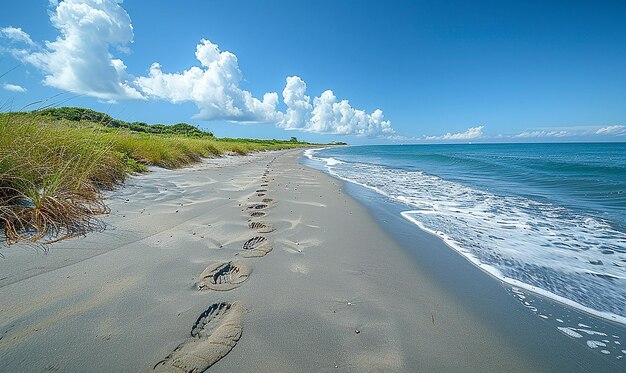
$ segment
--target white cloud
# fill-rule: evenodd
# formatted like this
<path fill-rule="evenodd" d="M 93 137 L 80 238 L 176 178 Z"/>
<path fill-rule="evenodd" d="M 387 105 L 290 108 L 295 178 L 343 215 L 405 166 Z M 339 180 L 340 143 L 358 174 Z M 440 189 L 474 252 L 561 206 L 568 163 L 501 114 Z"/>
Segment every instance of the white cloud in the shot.
<path fill-rule="evenodd" d="M 626 126 L 622 125 L 611 125 L 613 126 L 609 126 L 603 127 L 598 129 L 595 133 L 599 135 L 617 135 L 626 134 Z"/>
<path fill-rule="evenodd" d="M 276 113 L 276 106 L 278 102 L 278 95 L 274 92 L 266 93 L 261 100 L 255 97 L 248 91 L 241 89 L 239 85 L 243 77 L 238 65 L 237 57 L 233 53 L 226 51 L 221 51 L 217 45 L 208 40 L 202 39 L 201 43 L 197 45 L 195 55 L 201 66 L 193 66 L 180 73 L 164 73 L 159 63 L 153 63 L 147 77 L 140 77 L 135 80 L 135 84 L 148 96 L 178 103 L 189 101 L 194 103 L 201 111 L 194 117 L 205 120 L 215 120 L 219 119 L 248 122 L 275 122 L 281 119 L 281 113 Z"/>
<path fill-rule="evenodd" d="M 283 100 L 287 107 L 282 119 L 277 126 L 286 129 L 294 129 L 309 132 L 331 134 L 346 134 L 362 136 L 392 136 L 394 132 L 390 121 L 384 120 L 382 111 L 377 109 L 369 115 L 364 111 L 353 108 L 347 100 L 339 100 L 330 89 L 325 91 L 318 97 L 314 97 L 312 105 L 310 97 L 306 95 L 306 84 L 299 76 L 291 76 L 286 79 L 286 85 L 283 91 Z"/>
<path fill-rule="evenodd" d="M 425 139 L 428 140 L 467 140 L 479 138 L 483 136 L 483 131 L 484 126 L 479 126 L 475 127 L 470 127 L 467 131 L 460 133 L 447 133 L 441 136 L 426 136 Z"/>
<path fill-rule="evenodd" d="M 13 42 L 26 44 L 30 46 L 34 46 L 35 44 L 31 39 L 29 35 L 20 28 L 16 28 L 11 26 L 3 28 L 0 29 L 0 35 L 8 39 Z"/>
<path fill-rule="evenodd" d="M 542 130 L 540 131 L 525 131 L 515 135 L 512 137 L 519 138 L 529 138 L 550 137 L 564 137 L 572 135 L 570 132 L 563 130 L 552 130 L 550 131 Z"/>
<path fill-rule="evenodd" d="M 133 30 L 130 17 L 120 5 L 123 0 L 66 0 L 55 4 L 56 10 L 50 12 L 50 20 L 60 34 L 55 41 L 46 41 L 44 47 L 37 47 L 31 42 L 28 49 L 12 49 L 13 54 L 23 61 L 29 63 L 43 71 L 45 75 L 44 83 L 53 87 L 106 100 L 131 99 L 142 99 L 142 95 L 130 85 L 131 78 L 126 72 L 126 67 L 122 60 L 114 58 L 111 52 L 112 48 L 124 49 L 133 39 Z M 12 29 L 11 35 L 26 40 L 31 40 L 27 34 L 18 29 Z"/>
<path fill-rule="evenodd" d="M 11 84 L 7 83 L 6 82 L 3 86 L 4 89 L 8 91 L 20 93 L 23 93 L 27 91 L 26 89 L 18 85 Z"/>
<path fill-rule="evenodd" d="M 307 87 L 305 82 L 297 76 L 287 77 L 285 87 L 282 93 L 283 95 L 283 102 L 287 105 L 287 109 L 283 118 L 279 125 L 281 127 L 287 129 L 303 129 L 310 120 L 311 112 L 313 107 L 310 102 L 310 97 L 306 95 L 306 91 Z"/>

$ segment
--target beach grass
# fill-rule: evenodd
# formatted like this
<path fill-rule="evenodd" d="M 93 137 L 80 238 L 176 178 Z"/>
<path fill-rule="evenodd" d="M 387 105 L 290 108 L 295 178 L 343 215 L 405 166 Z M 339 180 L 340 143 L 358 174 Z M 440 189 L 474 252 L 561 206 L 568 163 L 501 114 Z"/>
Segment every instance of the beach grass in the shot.
<path fill-rule="evenodd" d="M 143 124 L 138 131 L 123 125 L 112 126 L 110 121 L 96 121 L 92 118 L 66 118 L 39 112 L 25 113 L 0 113 L 0 228 L 4 234 L 4 241 L 9 244 L 24 240 L 34 242 L 44 239 L 49 242 L 105 228 L 97 216 L 108 212 L 103 193 L 121 184 L 129 173 L 146 172 L 151 165 L 172 168 L 184 167 L 208 157 L 217 157 L 227 153 L 244 155 L 254 151 L 275 150 L 306 146 L 311 144 L 296 141 L 233 139 L 220 139 L 186 124 L 176 125 L 181 132 L 177 133 L 162 125 L 152 126 Z"/>

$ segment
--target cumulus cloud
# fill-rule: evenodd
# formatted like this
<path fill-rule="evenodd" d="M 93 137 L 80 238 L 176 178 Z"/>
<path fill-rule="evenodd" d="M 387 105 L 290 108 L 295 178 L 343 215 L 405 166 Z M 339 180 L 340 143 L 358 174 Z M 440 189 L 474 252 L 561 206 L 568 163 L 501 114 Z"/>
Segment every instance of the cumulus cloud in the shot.
<path fill-rule="evenodd" d="M 622 125 L 611 125 L 613 126 L 609 126 L 603 127 L 598 129 L 595 133 L 599 135 L 619 135 L 626 134 L 626 126 Z"/>
<path fill-rule="evenodd" d="M 237 57 L 233 53 L 226 51 L 221 51 L 217 45 L 208 40 L 202 39 L 201 43 L 197 45 L 195 55 L 201 66 L 193 66 L 181 73 L 164 73 L 160 64 L 153 62 L 148 76 L 136 78 L 135 83 L 148 97 L 161 99 L 176 103 L 189 101 L 194 103 L 201 111 L 194 117 L 205 120 L 215 120 L 219 119 L 249 122 L 275 122 L 281 119 L 281 115 L 275 111 L 279 96 L 274 92 L 266 93 L 261 100 L 255 97 L 248 91 L 241 89 L 239 85 L 243 77 L 238 65 Z"/>
<path fill-rule="evenodd" d="M 428 140 L 466 140 L 479 138 L 483 136 L 483 131 L 484 126 L 479 126 L 475 127 L 470 127 L 467 131 L 459 133 L 447 133 L 441 136 L 426 136 L 425 139 Z"/>
<path fill-rule="evenodd" d="M 0 29 L 0 35 L 12 42 L 17 43 L 22 43 L 30 46 L 34 46 L 36 44 L 32 40 L 29 35 L 20 28 L 16 28 L 11 26 L 3 28 Z"/>
<path fill-rule="evenodd" d="M 310 119 L 311 113 L 313 107 L 310 101 L 310 97 L 306 95 L 306 91 L 307 87 L 305 82 L 298 76 L 287 77 L 285 87 L 282 92 L 283 98 L 283 102 L 287 105 L 287 109 L 283 118 L 279 126 L 286 129 L 300 129 L 306 126 Z"/>
<path fill-rule="evenodd" d="M 133 30 L 130 17 L 120 5 L 123 0 L 66 0 L 56 4 L 52 2 L 56 7 L 50 14 L 51 23 L 60 32 L 55 41 L 46 41 L 44 46 L 36 46 L 27 34 L 19 29 L 7 28 L 3 29 L 3 36 L 27 44 L 25 48 L 12 48 L 13 54 L 23 61 L 29 63 L 43 71 L 45 75 L 44 83 L 50 86 L 72 92 L 107 100 L 130 99 L 142 99 L 142 95 L 129 83 L 133 79 L 127 74 L 125 65 L 122 60 L 113 57 L 111 50 L 115 48 L 121 52 L 133 39 Z"/>
<path fill-rule="evenodd" d="M 287 107 L 282 119 L 277 125 L 285 129 L 328 134 L 346 134 L 362 136 L 392 136 L 394 132 L 390 121 L 384 119 L 382 110 L 377 109 L 369 115 L 364 110 L 355 109 L 350 105 L 348 100 L 339 100 L 331 90 L 326 90 L 318 97 L 313 98 L 312 103 L 310 97 L 306 95 L 307 84 L 298 76 L 291 76 L 286 79 L 286 85 L 283 91 L 283 101 Z"/>
<path fill-rule="evenodd" d="M 571 135 L 568 131 L 562 130 L 554 130 L 550 131 L 542 130 L 540 131 L 525 131 L 515 135 L 512 137 L 519 138 L 529 138 L 550 137 L 565 137 Z"/>
<path fill-rule="evenodd" d="M 7 83 L 6 82 L 3 86 L 4 89 L 8 91 L 20 93 L 23 93 L 27 91 L 26 89 L 18 85 L 11 84 Z"/>

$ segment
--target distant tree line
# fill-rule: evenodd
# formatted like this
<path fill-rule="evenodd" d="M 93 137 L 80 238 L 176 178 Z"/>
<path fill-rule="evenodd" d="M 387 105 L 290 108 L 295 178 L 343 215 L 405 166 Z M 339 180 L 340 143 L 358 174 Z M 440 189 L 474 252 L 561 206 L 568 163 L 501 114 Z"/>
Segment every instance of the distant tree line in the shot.
<path fill-rule="evenodd" d="M 72 121 L 83 121 L 100 123 L 106 126 L 117 128 L 124 128 L 132 131 L 156 134 L 167 134 L 182 135 L 201 138 L 208 137 L 214 137 L 213 133 L 201 130 L 195 126 L 185 123 L 180 123 L 172 125 L 156 124 L 149 124 L 142 122 L 128 122 L 113 118 L 109 115 L 85 108 L 73 107 L 64 107 L 60 108 L 50 108 L 32 112 L 38 115 L 51 117 L 57 119 L 62 119 Z"/>

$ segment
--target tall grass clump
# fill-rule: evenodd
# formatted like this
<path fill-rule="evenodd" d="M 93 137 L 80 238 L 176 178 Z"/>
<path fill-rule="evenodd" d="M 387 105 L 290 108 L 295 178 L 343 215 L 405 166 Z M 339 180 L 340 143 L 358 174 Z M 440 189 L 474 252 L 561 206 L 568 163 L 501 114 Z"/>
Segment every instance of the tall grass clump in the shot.
<path fill-rule="evenodd" d="M 102 224 L 93 217 L 108 211 L 101 194 L 102 188 L 112 188 L 124 179 L 126 171 L 121 156 L 110 151 L 110 145 L 98 140 L 96 136 L 89 136 L 89 131 L 75 129 L 43 123 L 16 116 L 5 115 L 0 118 L 0 191 L 0 225 L 4 230 L 6 241 L 12 243 L 22 240 L 36 241 L 46 236 L 57 238 L 63 238 L 83 234 L 88 231 L 102 228 Z"/>

